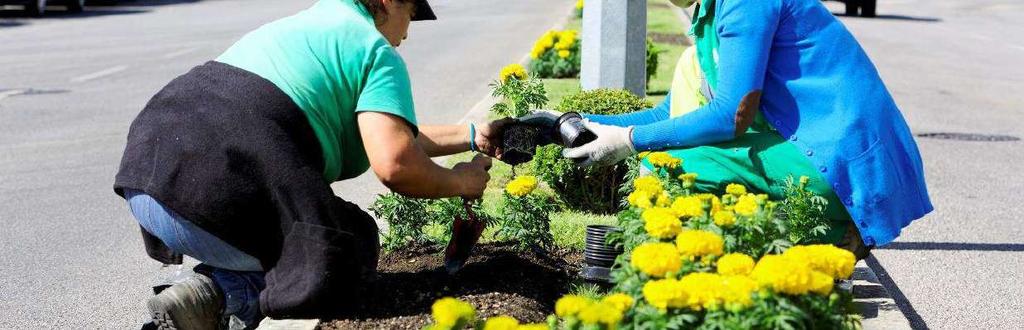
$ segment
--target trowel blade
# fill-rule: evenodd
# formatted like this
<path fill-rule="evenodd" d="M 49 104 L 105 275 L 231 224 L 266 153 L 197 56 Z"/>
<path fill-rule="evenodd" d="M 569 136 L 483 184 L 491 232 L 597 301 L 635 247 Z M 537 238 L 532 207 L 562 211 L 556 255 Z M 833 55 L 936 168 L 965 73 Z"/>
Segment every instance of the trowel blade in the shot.
<path fill-rule="evenodd" d="M 469 218 L 455 217 L 452 227 L 452 236 L 450 239 L 445 251 L 445 268 L 449 274 L 454 274 L 463 268 L 471 253 L 486 227 L 486 223 L 477 219 L 469 205 L 465 203 L 465 207 Z"/>

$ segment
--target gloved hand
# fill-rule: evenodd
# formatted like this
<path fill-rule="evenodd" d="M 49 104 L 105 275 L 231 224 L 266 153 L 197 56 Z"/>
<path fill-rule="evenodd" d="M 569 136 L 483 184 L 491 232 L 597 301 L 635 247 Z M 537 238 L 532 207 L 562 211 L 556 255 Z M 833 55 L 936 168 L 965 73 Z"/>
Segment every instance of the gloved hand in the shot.
<path fill-rule="evenodd" d="M 591 142 L 576 148 L 568 148 L 563 150 L 563 156 L 567 158 L 574 159 L 579 165 L 584 167 L 591 166 L 608 166 L 616 163 L 636 153 L 633 144 L 631 135 L 633 127 L 621 127 L 597 124 L 588 120 L 583 120 L 584 126 L 596 135 L 597 139 Z"/>
<path fill-rule="evenodd" d="M 562 112 L 550 110 L 533 110 L 530 114 L 517 118 L 517 121 L 531 125 L 544 126 L 553 126 L 557 124 L 558 118 L 562 116 Z"/>

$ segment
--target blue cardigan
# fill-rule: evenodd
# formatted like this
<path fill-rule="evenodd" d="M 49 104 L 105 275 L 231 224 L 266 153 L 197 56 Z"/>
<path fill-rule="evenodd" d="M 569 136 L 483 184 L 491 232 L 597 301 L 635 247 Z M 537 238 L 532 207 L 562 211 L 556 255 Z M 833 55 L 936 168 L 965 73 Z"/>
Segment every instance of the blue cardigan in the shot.
<path fill-rule="evenodd" d="M 883 245 L 895 239 L 903 227 L 933 210 L 926 188 L 921 157 L 909 128 L 870 60 L 849 31 L 817 0 L 717 0 L 716 21 L 719 40 L 719 83 L 709 104 L 684 116 L 668 119 L 667 103 L 641 113 L 619 116 L 587 116 L 596 122 L 622 126 L 634 126 L 633 141 L 637 150 L 658 150 L 712 144 L 733 139 L 734 118 L 739 101 L 751 90 L 763 90 L 760 111 L 779 133 L 800 149 L 832 185 L 858 227 L 865 243 L 870 246 Z"/>

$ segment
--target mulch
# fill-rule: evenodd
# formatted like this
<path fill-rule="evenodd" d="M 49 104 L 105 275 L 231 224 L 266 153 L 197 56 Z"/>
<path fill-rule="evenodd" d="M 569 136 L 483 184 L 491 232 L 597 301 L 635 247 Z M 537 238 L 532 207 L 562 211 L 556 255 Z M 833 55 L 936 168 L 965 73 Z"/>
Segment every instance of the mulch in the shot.
<path fill-rule="evenodd" d="M 576 280 L 582 263 L 582 252 L 567 250 L 560 250 L 543 253 L 535 251 L 517 251 L 511 244 L 483 244 L 476 246 L 465 267 L 454 275 L 448 275 L 443 266 L 442 247 L 412 247 L 382 255 L 378 268 L 378 279 L 373 285 L 373 296 L 350 318 L 325 321 L 320 324 L 320 329 L 420 329 L 430 323 L 430 308 L 434 301 L 442 297 L 455 297 L 471 303 L 477 308 L 478 317 L 484 318 L 497 315 L 509 315 L 523 322 L 544 322 L 546 316 L 552 313 L 554 302 L 568 291 L 571 283 Z"/>

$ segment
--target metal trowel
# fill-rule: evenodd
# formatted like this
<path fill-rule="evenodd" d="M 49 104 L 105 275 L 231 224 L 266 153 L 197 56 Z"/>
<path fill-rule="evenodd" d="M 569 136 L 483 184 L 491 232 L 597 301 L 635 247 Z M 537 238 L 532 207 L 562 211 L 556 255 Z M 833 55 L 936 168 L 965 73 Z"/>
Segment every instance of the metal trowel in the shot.
<path fill-rule="evenodd" d="M 463 206 L 466 212 L 467 218 L 456 216 L 452 226 L 452 235 L 446 248 L 444 260 L 446 269 L 449 274 L 454 274 L 463 268 L 470 255 L 472 250 L 481 236 L 487 224 L 485 220 L 479 218 L 473 210 L 472 204 L 469 201 L 463 200 Z"/>

